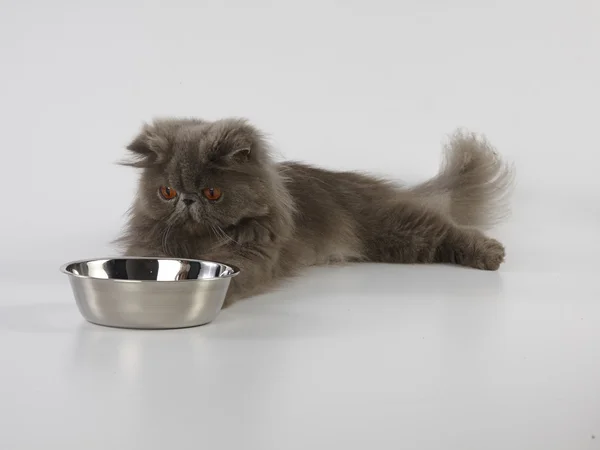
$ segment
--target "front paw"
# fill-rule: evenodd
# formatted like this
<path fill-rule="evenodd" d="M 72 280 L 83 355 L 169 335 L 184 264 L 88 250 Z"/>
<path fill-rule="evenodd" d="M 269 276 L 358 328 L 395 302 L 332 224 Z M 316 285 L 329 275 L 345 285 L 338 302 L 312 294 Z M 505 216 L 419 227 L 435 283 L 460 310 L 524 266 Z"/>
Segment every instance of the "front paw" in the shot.
<path fill-rule="evenodd" d="M 505 249 L 503 245 L 495 239 L 489 238 L 482 238 L 475 246 L 475 250 L 473 256 L 472 267 L 483 270 L 489 270 L 493 271 L 498 270 L 499 266 L 504 262 L 505 256 Z"/>
<path fill-rule="evenodd" d="M 275 240 L 275 235 L 270 228 L 268 223 L 257 219 L 247 219 L 237 225 L 233 231 L 234 239 L 239 245 L 250 244 L 265 244 Z"/>

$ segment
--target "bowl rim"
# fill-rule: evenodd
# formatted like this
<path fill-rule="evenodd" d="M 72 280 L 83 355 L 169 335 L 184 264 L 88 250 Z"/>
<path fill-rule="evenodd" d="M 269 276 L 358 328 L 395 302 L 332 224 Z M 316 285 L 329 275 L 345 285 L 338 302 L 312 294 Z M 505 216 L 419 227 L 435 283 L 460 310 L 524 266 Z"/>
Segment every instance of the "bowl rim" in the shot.
<path fill-rule="evenodd" d="M 105 257 L 81 259 L 70 261 L 60 266 L 60 272 L 70 277 L 110 282 L 125 283 L 162 283 L 203 282 L 207 282 L 228 279 L 236 277 L 240 272 L 239 268 L 231 264 L 225 263 L 219 261 L 188 258 L 164 257 L 158 257 L 146 256 L 142 257 L 132 256 L 115 256 L 113 257 Z M 102 261 L 117 260 L 120 259 L 145 260 L 161 260 L 180 261 L 200 263 L 210 263 L 222 265 L 232 270 L 232 273 L 219 277 L 196 279 L 170 280 L 139 280 L 125 279 L 103 278 L 77 274 L 70 272 L 67 268 L 75 264 L 87 263 L 97 261 Z"/>

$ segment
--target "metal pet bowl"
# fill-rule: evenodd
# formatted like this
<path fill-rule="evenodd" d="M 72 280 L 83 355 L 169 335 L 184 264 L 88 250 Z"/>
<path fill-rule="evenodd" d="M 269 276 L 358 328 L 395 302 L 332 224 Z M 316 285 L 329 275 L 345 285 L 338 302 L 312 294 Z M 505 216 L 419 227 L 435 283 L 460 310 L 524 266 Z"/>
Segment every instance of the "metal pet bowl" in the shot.
<path fill-rule="evenodd" d="M 114 327 L 144 329 L 161 329 L 190 327 L 202 325 L 213 321 L 221 310 L 231 279 L 239 273 L 239 268 L 216 262 L 184 259 L 160 258 L 125 257 L 121 258 L 74 261 L 61 267 L 61 271 L 68 276 L 80 312 L 87 321 L 95 324 Z"/>

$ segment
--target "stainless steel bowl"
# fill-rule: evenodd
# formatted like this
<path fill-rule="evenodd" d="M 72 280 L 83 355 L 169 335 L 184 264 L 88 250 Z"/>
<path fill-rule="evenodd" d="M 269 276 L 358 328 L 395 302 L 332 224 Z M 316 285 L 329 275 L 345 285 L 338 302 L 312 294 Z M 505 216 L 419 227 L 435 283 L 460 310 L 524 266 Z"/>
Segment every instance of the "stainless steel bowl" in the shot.
<path fill-rule="evenodd" d="M 100 325 L 125 328 L 150 329 L 183 328 L 202 325 L 213 321 L 221 310 L 231 279 L 239 273 L 238 268 L 217 262 L 184 259 L 132 257 L 123 258 L 87 260 L 70 262 L 61 267 L 61 271 L 69 276 L 70 283 L 80 312 L 87 321 Z"/>

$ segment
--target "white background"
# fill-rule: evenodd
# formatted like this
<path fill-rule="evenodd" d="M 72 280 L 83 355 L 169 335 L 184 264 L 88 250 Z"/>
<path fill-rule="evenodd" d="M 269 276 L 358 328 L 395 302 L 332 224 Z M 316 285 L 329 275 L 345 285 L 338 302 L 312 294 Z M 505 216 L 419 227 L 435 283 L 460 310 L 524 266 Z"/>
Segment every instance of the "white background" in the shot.
<path fill-rule="evenodd" d="M 0 118 L 3 192 L 0 255 L 0 447 L 8 449 L 205 448 L 296 449 L 591 449 L 600 447 L 600 289 L 597 280 L 600 249 L 599 112 L 600 98 L 600 5 L 597 0 L 547 1 L 436 0 L 374 1 L 101 1 L 3 1 L 0 5 Z M 268 133 L 281 156 L 339 169 L 369 170 L 412 182 L 435 174 L 444 137 L 459 126 L 483 133 L 519 169 L 512 220 L 493 234 L 505 243 L 509 257 L 499 273 L 490 274 L 450 267 L 364 266 L 310 271 L 279 292 L 244 302 L 222 313 L 212 325 L 187 331 L 141 332 L 100 329 L 82 321 L 58 266 L 68 260 L 109 254 L 135 190 L 135 172 L 114 165 L 143 121 L 168 115 L 204 117 L 245 116 Z"/>

